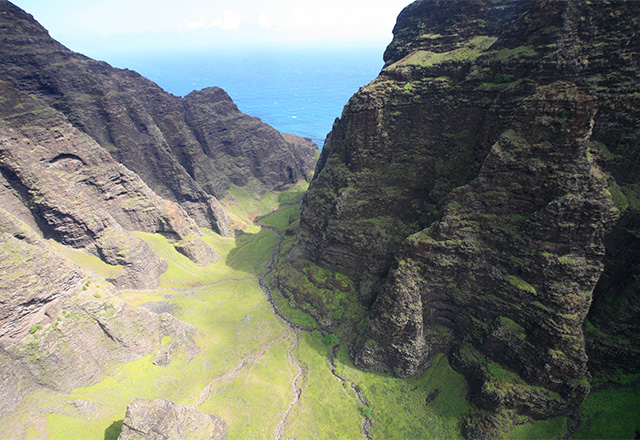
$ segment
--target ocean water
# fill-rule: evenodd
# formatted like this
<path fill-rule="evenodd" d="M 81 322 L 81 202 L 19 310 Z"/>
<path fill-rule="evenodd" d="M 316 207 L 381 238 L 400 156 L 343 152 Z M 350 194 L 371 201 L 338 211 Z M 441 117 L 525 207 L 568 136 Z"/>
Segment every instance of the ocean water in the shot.
<path fill-rule="evenodd" d="M 235 51 L 214 51 L 198 53 L 170 53 L 115 55 L 105 60 L 117 67 L 131 69 L 152 80 L 172 94 L 182 96 L 205 87 L 216 86 L 223 88 L 243 112 L 260 118 L 280 131 L 310 138 L 321 147 L 336 117 L 340 117 L 343 107 L 354 93 L 377 76 L 383 65 L 382 55 L 383 48 L 368 48 L 251 50 Z"/>

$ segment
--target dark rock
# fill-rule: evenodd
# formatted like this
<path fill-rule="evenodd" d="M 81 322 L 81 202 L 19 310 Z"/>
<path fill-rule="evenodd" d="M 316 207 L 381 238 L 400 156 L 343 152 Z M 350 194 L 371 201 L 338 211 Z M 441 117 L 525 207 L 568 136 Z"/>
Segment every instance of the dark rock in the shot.
<path fill-rule="evenodd" d="M 299 307 L 321 308 L 328 301 L 314 290 L 299 287 L 314 284 L 304 268 L 315 264 L 326 280 L 335 273 L 346 274 L 355 285 L 362 304 L 370 308 L 364 332 L 355 342 L 351 353 L 357 366 L 406 377 L 423 371 L 437 353 L 450 353 L 453 366 L 469 380 L 471 400 L 486 413 L 468 417 L 464 430 L 469 437 L 493 437 L 519 417 L 548 418 L 574 411 L 590 391 L 584 326 L 588 312 L 593 328 L 589 335 L 592 368 L 626 366 L 627 371 L 637 371 L 639 335 L 638 198 L 640 112 L 639 53 L 639 2 L 417 0 L 400 13 L 380 76 L 353 96 L 327 139 L 303 205 L 296 243 L 274 279 Z"/>
<path fill-rule="evenodd" d="M 126 416 L 123 422 L 121 434 L 117 439 L 122 440 L 174 440 L 179 439 L 190 440 L 226 440 L 226 424 L 223 419 L 212 415 L 206 415 L 186 405 L 175 403 L 166 399 L 137 399 L 127 407 Z"/>

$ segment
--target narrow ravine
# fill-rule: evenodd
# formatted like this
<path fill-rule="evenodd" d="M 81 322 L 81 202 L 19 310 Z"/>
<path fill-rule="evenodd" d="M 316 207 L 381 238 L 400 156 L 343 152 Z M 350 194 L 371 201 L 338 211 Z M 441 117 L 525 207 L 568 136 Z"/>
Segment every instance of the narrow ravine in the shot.
<path fill-rule="evenodd" d="M 298 373 L 293 380 L 293 397 L 280 422 L 276 425 L 275 432 L 275 440 L 281 440 L 282 436 L 282 431 L 289 415 L 294 406 L 298 403 L 302 390 L 297 384 L 298 379 L 302 376 L 303 372 L 302 368 L 292 354 L 299 342 L 299 337 L 296 330 L 310 332 L 317 330 L 324 334 L 325 332 L 318 328 L 311 328 L 303 326 L 292 321 L 282 314 L 277 307 L 273 298 L 272 290 L 266 283 L 266 278 L 273 272 L 275 261 L 281 250 L 282 245 L 284 241 L 284 235 L 281 231 L 274 227 L 266 225 L 260 225 L 258 222 L 277 212 L 280 208 L 297 204 L 301 202 L 302 198 L 295 202 L 283 204 L 269 213 L 258 217 L 254 220 L 254 224 L 259 227 L 270 230 L 278 235 L 279 241 L 271 257 L 266 272 L 259 278 L 259 285 L 265 293 L 275 315 L 282 319 L 294 332 L 295 336 L 295 341 L 288 353 L 290 363 L 298 369 Z M 331 374 L 343 383 L 348 383 L 352 387 L 359 402 L 364 406 L 369 406 L 358 386 L 352 381 L 342 377 L 336 373 L 335 357 L 339 346 L 335 346 L 329 358 L 330 368 Z M 372 440 L 370 436 L 371 419 L 363 417 L 362 427 L 364 440 Z"/>
<path fill-rule="evenodd" d="M 292 328 L 306 332 L 310 332 L 318 329 L 306 327 L 292 321 L 281 313 L 277 307 L 273 298 L 272 290 L 266 283 L 266 278 L 270 275 L 274 268 L 275 259 L 280 252 L 284 239 L 284 235 L 275 227 L 254 223 L 259 227 L 270 230 L 277 234 L 279 237 L 279 241 L 276 248 L 271 256 L 267 270 L 259 279 L 259 284 L 262 289 L 267 295 L 267 299 L 271 306 L 274 313 Z M 267 217 L 268 215 L 260 218 L 260 220 Z M 272 211 L 269 215 L 274 213 L 277 211 Z"/>
<path fill-rule="evenodd" d="M 329 359 L 331 371 L 331 373 L 343 383 L 348 383 L 354 391 L 357 398 L 360 403 L 364 406 L 369 406 L 369 404 L 360 390 L 356 384 L 352 381 L 350 379 L 344 378 L 336 373 L 336 368 L 335 361 L 339 347 L 337 344 L 333 349 Z M 362 427 L 365 440 L 372 440 L 370 436 L 371 421 L 372 420 L 366 417 L 363 417 Z"/>
<path fill-rule="evenodd" d="M 302 368 L 294 356 L 293 353 L 299 342 L 299 336 L 296 330 L 310 332 L 316 329 L 303 326 L 292 321 L 283 315 L 276 306 L 271 289 L 266 283 L 266 279 L 273 272 L 275 261 L 281 250 L 284 239 L 283 233 L 275 227 L 257 224 L 259 221 L 273 214 L 282 207 L 294 205 L 301 202 L 302 198 L 295 202 L 284 204 L 275 209 L 268 214 L 259 217 L 254 220 L 254 224 L 259 227 L 270 230 L 277 234 L 279 238 L 276 248 L 272 254 L 266 271 L 259 279 L 259 284 L 261 288 L 265 293 L 275 315 L 284 321 L 294 333 L 295 338 L 294 342 L 288 352 L 288 358 L 290 363 L 297 369 L 297 374 L 293 377 L 292 385 L 293 397 L 279 422 L 276 426 L 274 433 L 275 440 L 281 440 L 283 430 L 290 413 L 298 402 L 302 392 L 302 388 L 297 385 L 298 381 L 302 376 L 303 372 Z"/>
<path fill-rule="evenodd" d="M 302 392 L 301 387 L 298 387 L 297 383 L 300 377 L 302 377 L 303 371 L 301 367 L 293 355 L 293 353 L 299 342 L 299 338 L 298 334 L 294 329 L 295 340 L 288 353 L 289 362 L 296 367 L 298 371 L 292 382 L 293 398 L 278 424 L 276 425 L 275 432 L 275 440 L 281 440 L 282 436 L 282 432 L 285 424 L 291 411 L 298 402 Z"/>

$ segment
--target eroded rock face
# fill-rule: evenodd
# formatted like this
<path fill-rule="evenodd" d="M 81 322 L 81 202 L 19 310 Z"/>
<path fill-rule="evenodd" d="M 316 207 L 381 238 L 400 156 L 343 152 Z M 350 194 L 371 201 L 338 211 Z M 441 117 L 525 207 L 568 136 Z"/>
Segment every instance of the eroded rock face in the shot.
<path fill-rule="evenodd" d="M 318 146 L 301 138 L 285 138 L 266 124 L 240 113 L 225 93 L 215 89 L 196 93 L 185 99 L 168 94 L 155 84 L 132 71 L 115 69 L 103 62 L 98 62 L 71 51 L 57 42 L 30 16 L 7 1 L 1 0 L 0 5 L 0 79 L 10 82 L 16 89 L 40 98 L 65 115 L 71 123 L 109 151 L 114 158 L 135 172 L 159 195 L 179 203 L 200 226 L 209 227 L 224 235 L 228 234 L 229 221 L 216 198 L 224 197 L 232 182 L 260 193 L 295 183 L 301 178 L 310 179 Z"/>
<path fill-rule="evenodd" d="M 182 439 L 203 440 L 226 440 L 226 423 L 221 418 L 211 415 L 206 415 L 188 406 L 180 404 L 164 399 L 137 399 L 128 406 L 119 440 L 141 440 L 145 439 L 162 440 Z"/>
<path fill-rule="evenodd" d="M 297 241 L 281 274 L 297 270 L 298 277 L 308 274 L 305 263 L 348 275 L 356 285 L 360 301 L 371 308 L 366 327 L 351 353 L 360 368 L 388 371 L 403 377 L 425 370 L 435 353 L 450 353 L 454 367 L 468 378 L 473 402 L 487 413 L 467 420 L 464 432 L 471 437 L 491 434 L 486 430 L 501 429 L 499 418 L 484 417 L 505 410 L 539 419 L 573 411 L 590 389 L 583 327 L 596 289 L 592 321 L 637 344 L 638 305 L 636 253 L 636 249 L 638 164 L 637 141 L 640 132 L 638 26 L 639 2 L 623 2 L 418 0 L 400 13 L 380 76 L 353 96 L 329 135 L 304 202 Z M 292 298 L 321 309 L 324 298 L 314 299 L 313 290 Z M 615 337 L 604 341 L 593 332 L 593 353 L 604 353 Z M 632 365 L 638 350 L 625 350 L 626 365 Z M 608 284 L 595 288 L 604 271 Z M 283 291 L 296 295 L 296 287 L 283 285 Z M 284 285 L 292 276 L 276 279 Z"/>
<path fill-rule="evenodd" d="M 1 81 L 0 116 L 0 181 L 2 188 L 0 199 L 29 223 L 43 236 L 75 248 L 84 248 L 98 256 L 106 263 L 124 267 L 122 273 L 112 281 L 120 288 L 151 288 L 157 286 L 160 274 L 166 270 L 166 263 L 158 258 L 143 241 L 130 235 L 128 231 L 135 230 L 161 233 L 175 241 L 176 248 L 199 264 L 209 264 L 217 258 L 215 251 L 202 240 L 199 228 L 180 206 L 160 198 L 136 175 L 117 162 L 101 147 L 89 137 L 71 126 L 59 113 L 40 101 L 16 91 L 7 83 Z"/>
<path fill-rule="evenodd" d="M 44 388 L 67 392 L 78 387 L 98 383 L 115 363 L 129 362 L 153 352 L 156 365 L 167 365 L 179 351 L 190 360 L 201 351 L 194 342 L 195 328 L 166 313 L 157 314 L 145 309 L 128 305 L 116 295 L 116 290 L 112 285 L 85 273 L 57 253 L 25 223 L 0 207 L 0 261 L 3 271 L 0 281 L 0 397 L 0 415 L 14 410 L 31 391 Z M 171 342 L 162 345 L 163 338 Z"/>
<path fill-rule="evenodd" d="M 185 118 L 217 173 L 218 182 L 202 186 L 213 194 L 225 194 L 231 184 L 247 188 L 259 194 L 272 189 L 283 189 L 302 180 L 310 181 L 313 173 L 314 157 L 317 146 L 310 140 L 295 136 L 280 133 L 269 125 L 262 123 L 260 119 L 248 116 L 240 111 L 225 91 L 217 87 L 213 87 L 191 93 L 184 98 Z M 207 181 L 207 176 L 203 175 L 197 182 Z"/>

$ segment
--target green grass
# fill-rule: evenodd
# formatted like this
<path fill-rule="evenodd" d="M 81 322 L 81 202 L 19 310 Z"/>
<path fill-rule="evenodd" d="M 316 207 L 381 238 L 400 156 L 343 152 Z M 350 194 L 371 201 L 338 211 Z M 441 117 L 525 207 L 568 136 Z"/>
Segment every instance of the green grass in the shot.
<path fill-rule="evenodd" d="M 378 373 L 369 373 L 356 369 L 348 359 L 344 350 L 340 350 L 337 367 L 338 373 L 355 381 L 373 409 L 373 424 L 371 433 L 373 438 L 393 439 L 443 438 L 450 439 L 461 438 L 459 427 L 460 418 L 474 408 L 466 399 L 468 388 L 463 376 L 455 372 L 450 366 L 446 357 L 441 354 L 435 358 L 432 365 L 424 374 L 406 379 L 399 379 L 389 375 Z"/>
<path fill-rule="evenodd" d="M 509 275 L 506 280 L 513 286 L 521 290 L 528 292 L 532 294 L 537 294 L 537 291 L 534 286 L 531 285 L 525 281 L 520 278 L 513 275 Z"/>
<path fill-rule="evenodd" d="M 305 182 L 300 182 L 288 190 L 280 192 L 271 192 L 267 193 L 262 197 L 258 197 L 253 193 L 241 187 L 232 185 L 227 196 L 221 202 L 229 214 L 235 228 L 244 230 L 247 232 L 254 232 L 253 221 L 256 217 L 269 213 L 280 204 L 291 203 L 302 197 L 309 184 Z"/>
<path fill-rule="evenodd" d="M 580 410 L 582 422 L 577 431 L 573 434 L 572 438 L 577 439 L 630 439 L 637 438 L 637 433 L 640 429 L 640 386 L 619 387 L 596 390 L 592 390 L 581 407 Z"/>
<path fill-rule="evenodd" d="M 290 423 L 286 425 L 282 438 L 310 439 L 362 439 L 363 434 L 361 426 L 362 418 L 360 411 L 361 406 L 351 388 L 343 385 L 341 381 L 331 374 L 328 357 L 330 352 L 318 332 L 303 334 L 297 354 L 303 366 L 305 383 L 299 403 L 294 409 L 290 417 Z"/>
<path fill-rule="evenodd" d="M 394 69 L 400 67 L 415 65 L 415 66 L 428 67 L 436 65 L 444 62 L 453 61 L 474 60 L 490 47 L 497 39 L 497 37 L 477 36 L 469 41 L 460 48 L 447 52 L 440 53 L 428 51 L 416 51 L 389 67 L 389 69 Z"/>
<path fill-rule="evenodd" d="M 286 338 L 270 347 L 261 358 L 249 362 L 235 375 L 226 380 L 221 380 L 212 384 L 210 396 L 198 409 L 206 414 L 215 414 L 223 418 L 227 423 L 229 427 L 228 435 L 230 439 L 261 438 L 269 438 L 273 436 L 273 432 L 292 396 L 291 382 L 296 372 L 293 366 L 289 363 L 287 353 L 293 342 L 293 334 L 291 331 Z"/>
<path fill-rule="evenodd" d="M 561 439 L 567 434 L 567 417 L 558 417 L 550 420 L 540 421 L 532 421 L 532 422 L 517 426 L 506 434 L 506 438 L 517 439 Z"/>
<path fill-rule="evenodd" d="M 291 206 L 287 206 L 282 208 L 275 213 L 264 219 L 259 222 L 261 225 L 265 225 L 274 227 L 284 233 L 289 225 L 291 220 L 296 221 L 294 220 L 299 219 L 300 207 L 299 205 L 293 205 Z"/>
<path fill-rule="evenodd" d="M 105 278 L 115 278 L 124 268 L 121 266 L 111 265 L 104 262 L 97 256 L 89 254 L 85 251 L 73 249 L 65 246 L 53 240 L 48 240 L 47 243 L 54 252 L 63 257 L 75 263 L 87 272 L 93 273 Z"/>

